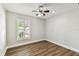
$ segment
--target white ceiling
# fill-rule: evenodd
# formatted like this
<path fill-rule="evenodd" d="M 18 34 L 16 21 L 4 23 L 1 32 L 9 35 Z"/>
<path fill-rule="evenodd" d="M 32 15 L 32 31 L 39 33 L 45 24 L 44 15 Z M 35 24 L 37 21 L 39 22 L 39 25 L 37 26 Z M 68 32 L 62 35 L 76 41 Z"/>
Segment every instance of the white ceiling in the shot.
<path fill-rule="evenodd" d="M 4 7 L 5 5 L 6 10 L 14 12 L 19 13 L 26 15 L 33 16 L 39 18 L 46 19 L 58 14 L 62 13 L 75 8 L 78 7 L 79 9 L 79 6 L 77 4 L 69 3 L 4 3 Z M 48 9 L 50 10 L 50 13 L 47 13 L 46 16 L 43 16 L 39 17 L 35 15 L 37 13 L 32 12 L 32 10 L 36 10 L 37 9 L 39 5 L 43 5 Z M 54 9 L 55 13 L 52 13 Z"/>

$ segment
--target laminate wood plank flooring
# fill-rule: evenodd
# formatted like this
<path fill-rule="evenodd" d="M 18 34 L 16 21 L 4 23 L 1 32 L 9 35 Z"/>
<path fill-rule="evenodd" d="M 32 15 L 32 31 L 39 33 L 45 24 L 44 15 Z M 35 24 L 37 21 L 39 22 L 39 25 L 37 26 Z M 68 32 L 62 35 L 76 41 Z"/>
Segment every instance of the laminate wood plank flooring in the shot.
<path fill-rule="evenodd" d="M 6 56 L 79 56 L 79 53 L 72 51 L 68 49 L 62 47 L 50 42 L 44 40 L 44 41 L 37 42 L 25 45 L 17 47 L 7 49 L 7 51 L 5 55 Z"/>

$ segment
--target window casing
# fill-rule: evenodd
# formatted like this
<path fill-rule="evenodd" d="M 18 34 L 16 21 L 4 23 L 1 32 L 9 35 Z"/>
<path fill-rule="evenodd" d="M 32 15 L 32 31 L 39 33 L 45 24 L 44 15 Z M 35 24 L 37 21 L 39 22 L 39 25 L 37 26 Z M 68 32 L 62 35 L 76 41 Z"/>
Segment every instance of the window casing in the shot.
<path fill-rule="evenodd" d="M 17 40 L 19 40 L 30 39 L 31 37 L 31 33 L 30 30 L 31 32 L 30 21 L 28 19 L 20 18 L 18 18 L 17 21 Z"/>

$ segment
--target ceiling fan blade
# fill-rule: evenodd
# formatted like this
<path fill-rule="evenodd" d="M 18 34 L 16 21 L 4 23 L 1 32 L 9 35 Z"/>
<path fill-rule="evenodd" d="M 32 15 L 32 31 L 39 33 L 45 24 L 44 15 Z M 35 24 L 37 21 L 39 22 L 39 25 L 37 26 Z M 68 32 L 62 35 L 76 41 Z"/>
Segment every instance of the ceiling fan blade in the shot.
<path fill-rule="evenodd" d="M 38 16 L 38 14 L 35 15 Z"/>
<path fill-rule="evenodd" d="M 37 12 L 39 11 L 33 10 L 31 11 L 33 12 Z"/>
<path fill-rule="evenodd" d="M 45 13 L 49 13 L 51 11 L 47 10 L 44 10 Z"/>
<path fill-rule="evenodd" d="M 45 16 L 45 14 L 42 15 Z"/>

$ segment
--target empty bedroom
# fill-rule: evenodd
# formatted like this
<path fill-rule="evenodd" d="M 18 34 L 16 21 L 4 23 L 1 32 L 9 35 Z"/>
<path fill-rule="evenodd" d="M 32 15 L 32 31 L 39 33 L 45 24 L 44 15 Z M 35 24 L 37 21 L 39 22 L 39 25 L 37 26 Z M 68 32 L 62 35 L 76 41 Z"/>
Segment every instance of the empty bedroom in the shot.
<path fill-rule="evenodd" d="M 0 3 L 0 32 L 1 30 L 0 37 L 0 56 L 79 56 L 79 3 Z"/>

